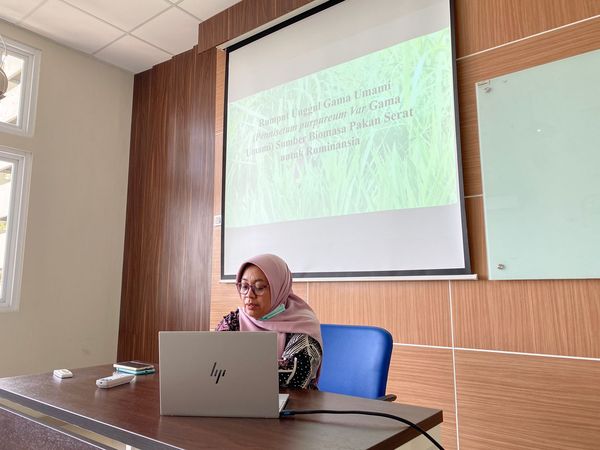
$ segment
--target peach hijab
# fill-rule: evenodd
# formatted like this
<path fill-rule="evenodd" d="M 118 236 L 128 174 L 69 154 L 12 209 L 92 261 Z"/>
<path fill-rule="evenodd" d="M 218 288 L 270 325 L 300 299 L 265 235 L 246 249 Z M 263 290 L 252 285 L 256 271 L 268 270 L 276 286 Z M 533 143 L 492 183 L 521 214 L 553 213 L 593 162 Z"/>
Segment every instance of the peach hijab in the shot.
<path fill-rule="evenodd" d="M 247 265 L 255 265 L 265 274 L 271 293 L 271 306 L 269 313 L 280 305 L 284 306 L 286 310 L 267 320 L 260 320 L 252 318 L 245 313 L 243 308 L 239 308 L 240 331 L 274 331 L 278 333 L 278 359 L 282 356 L 286 341 L 286 333 L 300 333 L 309 335 L 319 342 L 323 346 L 320 329 L 320 324 L 314 312 L 305 301 L 292 292 L 292 275 L 286 263 L 280 257 L 270 254 L 262 254 L 249 259 L 242 264 L 237 273 L 236 282 L 240 282 Z"/>

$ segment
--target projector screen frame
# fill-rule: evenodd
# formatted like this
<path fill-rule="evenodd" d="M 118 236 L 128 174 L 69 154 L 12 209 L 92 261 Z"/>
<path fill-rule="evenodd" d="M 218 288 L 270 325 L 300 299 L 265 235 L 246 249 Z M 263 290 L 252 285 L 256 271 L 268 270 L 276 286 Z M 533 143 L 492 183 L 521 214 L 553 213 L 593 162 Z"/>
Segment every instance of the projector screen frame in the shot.
<path fill-rule="evenodd" d="M 471 268 L 467 228 L 464 191 L 458 96 L 456 54 L 456 39 L 455 0 L 447 0 L 449 7 L 449 24 L 451 45 L 452 74 L 454 113 L 456 140 L 456 152 L 458 199 L 460 206 L 460 218 L 462 229 L 462 238 L 464 261 L 464 268 L 405 270 L 371 271 L 319 272 L 293 272 L 293 278 L 297 281 L 344 281 L 439 280 L 456 279 L 471 280 L 476 279 L 478 275 L 472 273 Z M 327 0 L 305 10 L 300 7 L 300 13 L 281 21 L 275 20 L 275 24 L 266 28 L 259 27 L 256 33 L 240 40 L 235 38 L 230 45 L 226 43 L 223 47 L 226 52 L 223 134 L 221 211 L 220 268 L 220 282 L 234 282 L 235 274 L 225 275 L 225 227 L 226 219 L 225 212 L 226 178 L 228 94 L 229 68 L 229 57 L 230 53 L 260 39 L 336 5 L 347 0 Z"/>

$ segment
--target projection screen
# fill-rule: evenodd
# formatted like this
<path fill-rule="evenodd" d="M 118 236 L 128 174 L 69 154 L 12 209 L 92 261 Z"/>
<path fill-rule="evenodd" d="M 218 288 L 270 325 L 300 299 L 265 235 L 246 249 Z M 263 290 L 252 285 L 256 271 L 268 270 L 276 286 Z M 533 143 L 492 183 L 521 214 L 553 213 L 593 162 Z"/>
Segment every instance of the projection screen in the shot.
<path fill-rule="evenodd" d="M 470 274 L 466 234 L 458 130 L 452 4 L 450 0 L 347 0 L 327 3 L 227 49 L 226 115 L 224 137 L 222 232 L 222 280 L 231 279 L 244 259 L 260 253 L 275 253 L 287 261 L 296 278 L 325 278 L 448 275 Z"/>

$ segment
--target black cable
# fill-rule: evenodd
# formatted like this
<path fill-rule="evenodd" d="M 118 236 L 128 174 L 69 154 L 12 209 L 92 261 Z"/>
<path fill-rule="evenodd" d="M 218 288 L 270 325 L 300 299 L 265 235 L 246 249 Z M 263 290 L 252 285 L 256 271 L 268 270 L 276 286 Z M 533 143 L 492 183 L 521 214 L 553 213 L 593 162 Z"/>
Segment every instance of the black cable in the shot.
<path fill-rule="evenodd" d="M 362 415 L 379 416 L 399 421 L 418 431 L 433 443 L 439 450 L 445 450 L 435 439 L 419 426 L 412 422 L 401 417 L 390 414 L 370 411 L 350 410 L 282 410 L 280 413 L 280 417 L 287 417 L 302 414 L 355 414 Z"/>

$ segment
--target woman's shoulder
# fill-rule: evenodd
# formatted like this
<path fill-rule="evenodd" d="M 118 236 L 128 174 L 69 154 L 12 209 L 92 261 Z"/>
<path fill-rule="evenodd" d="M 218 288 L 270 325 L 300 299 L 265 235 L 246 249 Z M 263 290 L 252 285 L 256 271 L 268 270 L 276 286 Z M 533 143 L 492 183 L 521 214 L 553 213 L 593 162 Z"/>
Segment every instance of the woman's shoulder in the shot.
<path fill-rule="evenodd" d="M 237 308 L 236 310 L 229 312 L 226 316 L 225 314 L 224 319 L 227 318 L 239 318 L 239 311 Z"/>
<path fill-rule="evenodd" d="M 239 310 L 235 310 L 225 315 L 221 321 L 217 326 L 215 330 L 218 331 L 239 331 L 240 327 L 239 324 Z"/>
<path fill-rule="evenodd" d="M 311 336 L 307 334 L 299 333 L 288 333 L 286 337 L 286 351 L 293 352 L 291 353 L 299 352 L 308 348 L 315 349 L 318 353 L 322 354 L 322 349 L 320 343 L 316 339 Z"/>

